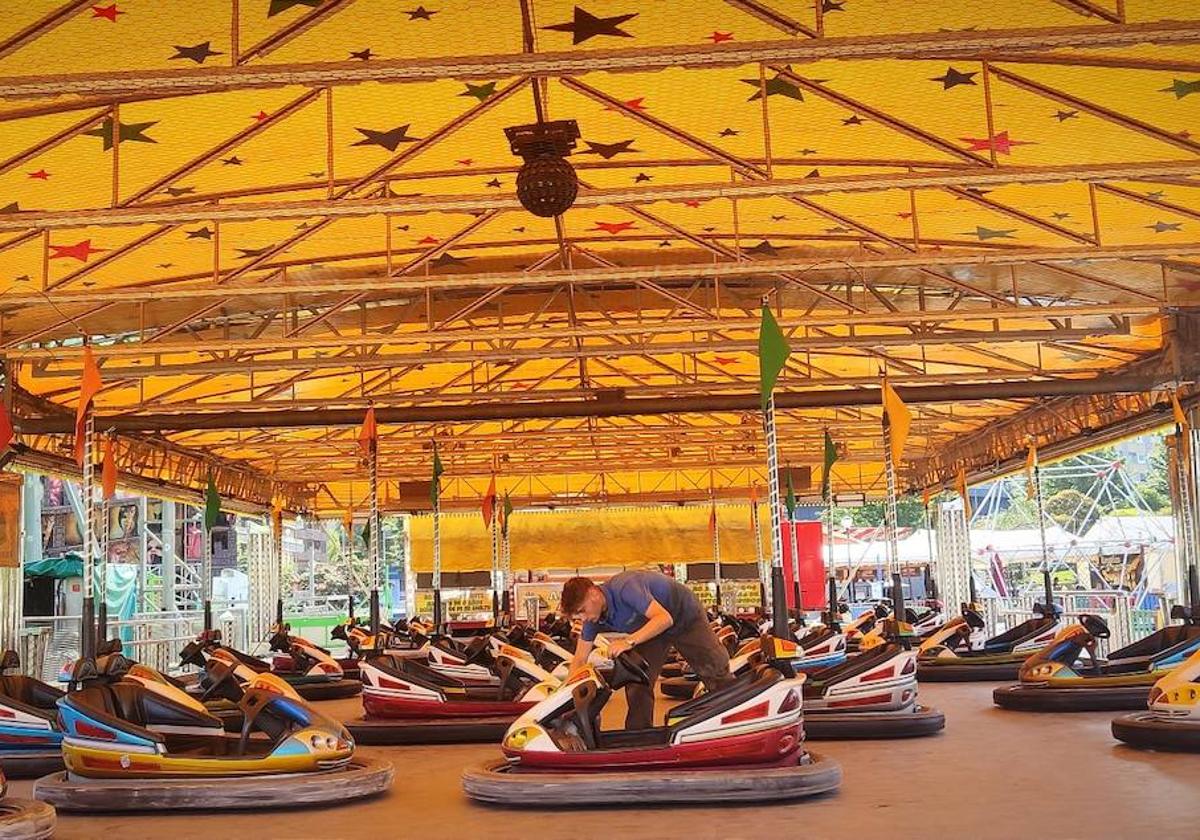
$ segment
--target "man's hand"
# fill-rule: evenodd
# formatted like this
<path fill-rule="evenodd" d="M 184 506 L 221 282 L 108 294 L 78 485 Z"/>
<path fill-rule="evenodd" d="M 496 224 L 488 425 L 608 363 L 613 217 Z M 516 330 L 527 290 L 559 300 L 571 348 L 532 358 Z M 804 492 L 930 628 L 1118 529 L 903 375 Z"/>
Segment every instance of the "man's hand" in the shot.
<path fill-rule="evenodd" d="M 609 643 L 609 658 L 614 659 L 620 654 L 635 647 L 628 639 L 619 639 Z"/>

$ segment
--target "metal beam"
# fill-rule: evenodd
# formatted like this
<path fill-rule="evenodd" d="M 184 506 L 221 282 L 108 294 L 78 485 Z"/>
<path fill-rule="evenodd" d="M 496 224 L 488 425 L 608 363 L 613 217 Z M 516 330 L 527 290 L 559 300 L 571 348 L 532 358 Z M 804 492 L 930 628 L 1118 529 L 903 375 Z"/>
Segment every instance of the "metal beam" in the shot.
<path fill-rule="evenodd" d="M 1200 42 L 1200 21 L 1158 21 L 1132 24 L 862 35 L 800 40 L 793 39 L 642 47 L 606 50 L 574 50 L 435 58 L 383 59 L 321 63 L 209 67 L 129 71 L 118 74 L 45 74 L 0 79 L 0 97 L 18 99 L 45 96 L 101 94 L 115 95 L 183 93 L 297 85 L 320 86 L 371 82 L 429 81 L 450 78 L 492 78 L 519 75 L 548 76 L 574 75 L 600 71 L 647 71 L 681 67 L 736 66 L 760 62 L 796 64 L 834 59 L 939 58 L 946 56 L 983 55 L 989 52 L 1135 46 L 1150 42 L 1166 46 Z"/>

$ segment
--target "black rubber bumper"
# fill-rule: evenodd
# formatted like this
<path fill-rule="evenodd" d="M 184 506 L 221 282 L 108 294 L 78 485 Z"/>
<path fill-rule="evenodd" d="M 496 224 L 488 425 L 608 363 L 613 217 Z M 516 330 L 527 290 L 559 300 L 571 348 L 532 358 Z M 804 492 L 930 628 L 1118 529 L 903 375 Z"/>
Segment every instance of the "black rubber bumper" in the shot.
<path fill-rule="evenodd" d="M 42 840 L 50 837 L 54 834 L 56 825 L 56 813 L 53 807 L 43 802 L 12 798 L 0 799 L 0 839 L 5 840 Z"/>
<path fill-rule="evenodd" d="M 639 772 L 523 772 L 503 760 L 495 760 L 465 770 L 462 777 L 463 790 L 472 800 L 515 808 L 542 807 L 554 808 L 597 805 L 641 807 L 647 804 L 686 804 L 706 807 L 718 802 L 778 802 L 803 798 L 834 791 L 840 786 L 842 775 L 839 764 L 811 752 L 804 763 L 782 768 L 715 768 L 711 770 L 650 770 Z"/>
<path fill-rule="evenodd" d="M 1200 752 L 1200 724 L 1156 720 L 1148 710 L 1115 718 L 1111 724 L 1113 737 L 1136 748 L 1180 752 Z"/>
<path fill-rule="evenodd" d="M 829 712 L 818 710 L 804 711 L 804 730 L 806 740 L 896 739 L 929 736 L 942 731 L 945 727 L 945 715 L 939 710 L 918 706 L 914 709 L 897 712 Z"/>
<path fill-rule="evenodd" d="M 1010 710 L 1032 712 L 1081 712 L 1137 710 L 1146 708 L 1150 686 L 1104 687 L 1054 687 L 1032 684 L 1016 684 L 996 688 L 993 692 L 993 701 L 999 707 Z"/>
<path fill-rule="evenodd" d="M 288 683 L 304 699 L 310 701 L 317 701 L 341 699 L 352 697 L 361 693 L 363 685 L 361 680 L 344 678 L 337 681 Z"/>
<path fill-rule="evenodd" d="M 82 812 L 120 812 L 154 814 L 164 810 L 193 810 L 272 809 L 339 804 L 381 793 L 391 787 L 394 771 L 392 763 L 379 758 L 355 756 L 349 765 L 342 769 L 317 772 L 238 777 L 202 777 L 115 779 L 94 779 L 71 776 L 65 771 L 41 778 L 34 785 L 34 796 L 61 811 Z"/>
<path fill-rule="evenodd" d="M 21 751 L 6 753 L 0 753 L 0 768 L 7 777 L 13 779 L 21 779 L 36 778 L 49 773 L 58 771 L 64 768 L 61 749 L 57 748 L 34 751 Z"/>
<path fill-rule="evenodd" d="M 393 720 L 363 718 L 344 723 L 357 744 L 370 745 L 450 744 L 457 743 L 499 743 L 516 717 L 491 717 L 493 718 Z"/>
<path fill-rule="evenodd" d="M 965 661 L 955 660 L 955 664 L 936 665 L 929 663 L 918 663 L 917 674 L 918 682 L 960 682 L 983 681 L 1009 681 L 1016 680 L 1022 662 L 966 664 Z"/>

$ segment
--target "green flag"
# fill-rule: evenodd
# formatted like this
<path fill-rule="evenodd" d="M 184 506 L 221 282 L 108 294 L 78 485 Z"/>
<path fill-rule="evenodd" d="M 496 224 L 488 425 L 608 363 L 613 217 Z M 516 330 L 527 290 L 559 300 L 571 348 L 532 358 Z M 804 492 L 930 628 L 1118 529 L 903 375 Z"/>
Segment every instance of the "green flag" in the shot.
<path fill-rule="evenodd" d="M 502 534 L 507 537 L 509 526 L 509 518 L 514 509 L 510 498 L 510 494 L 507 490 L 504 495 L 503 506 L 503 513 L 501 522 Z"/>
<path fill-rule="evenodd" d="M 205 528 L 210 530 L 215 526 L 218 521 L 221 507 L 221 500 L 219 495 L 212 475 L 210 473 L 208 480 L 205 496 L 204 515 Z"/>
<path fill-rule="evenodd" d="M 795 511 L 797 506 L 797 502 L 794 489 L 792 473 L 788 468 L 787 479 L 787 492 L 785 502 L 790 522 L 795 520 Z"/>
<path fill-rule="evenodd" d="M 838 457 L 837 449 L 831 436 L 827 428 L 824 433 L 824 470 L 822 482 L 822 498 L 827 502 L 830 500 L 832 467 Z"/>
<path fill-rule="evenodd" d="M 435 506 L 437 505 L 440 493 L 440 478 L 444 471 L 444 467 L 439 456 L 435 442 L 433 452 L 433 469 L 430 492 L 431 504 Z"/>
<path fill-rule="evenodd" d="M 765 411 L 778 377 L 790 354 L 790 347 L 768 306 L 762 305 L 759 341 L 760 391 L 762 408 Z"/>

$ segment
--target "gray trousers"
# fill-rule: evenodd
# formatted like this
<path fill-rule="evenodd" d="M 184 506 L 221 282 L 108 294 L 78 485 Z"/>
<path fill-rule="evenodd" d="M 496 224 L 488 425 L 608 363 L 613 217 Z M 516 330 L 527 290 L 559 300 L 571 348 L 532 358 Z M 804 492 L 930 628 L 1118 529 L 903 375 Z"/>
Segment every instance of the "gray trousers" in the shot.
<path fill-rule="evenodd" d="M 655 700 L 653 687 L 656 683 L 670 647 L 674 646 L 700 678 L 709 692 L 727 686 L 733 679 L 729 667 L 729 655 L 725 648 L 721 646 L 709 624 L 702 617 L 683 627 L 672 627 L 667 632 L 636 646 L 635 650 L 643 656 L 649 665 L 650 686 L 628 685 L 625 690 L 628 708 L 626 720 L 626 729 L 646 729 L 653 726 Z"/>

